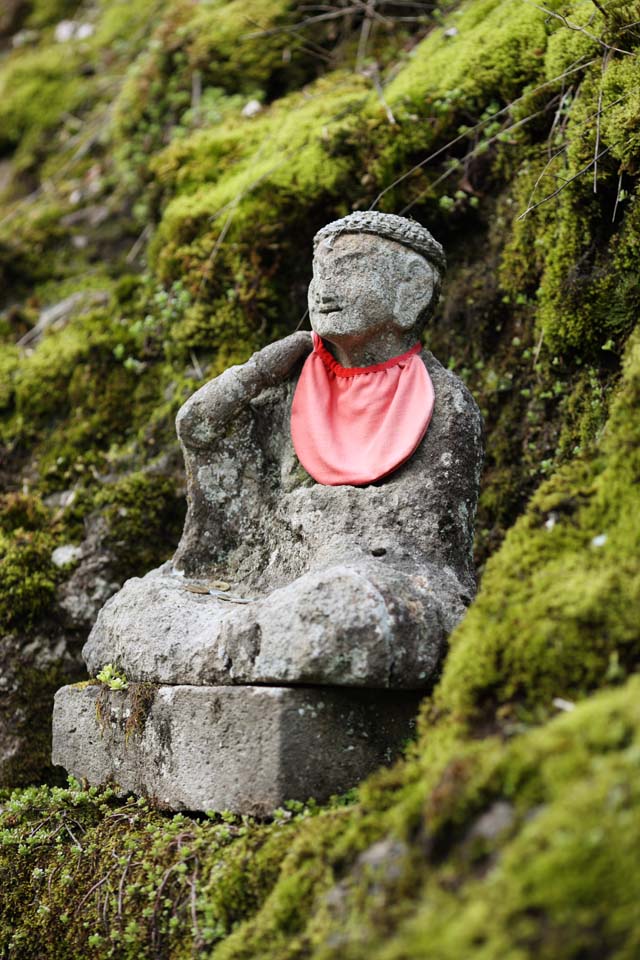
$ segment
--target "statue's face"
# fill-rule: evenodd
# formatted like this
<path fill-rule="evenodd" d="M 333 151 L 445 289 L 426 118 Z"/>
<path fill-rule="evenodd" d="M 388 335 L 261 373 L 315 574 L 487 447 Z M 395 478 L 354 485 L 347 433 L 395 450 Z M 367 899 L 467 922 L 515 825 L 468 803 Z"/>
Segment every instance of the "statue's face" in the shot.
<path fill-rule="evenodd" d="M 419 314 L 432 297 L 434 282 L 433 271 L 425 259 L 400 243 L 374 235 L 345 233 L 322 241 L 315 253 L 313 264 L 313 278 L 310 284 L 308 297 L 311 326 L 320 336 L 337 343 L 343 340 L 365 341 L 386 329 L 409 330 L 415 325 Z"/>

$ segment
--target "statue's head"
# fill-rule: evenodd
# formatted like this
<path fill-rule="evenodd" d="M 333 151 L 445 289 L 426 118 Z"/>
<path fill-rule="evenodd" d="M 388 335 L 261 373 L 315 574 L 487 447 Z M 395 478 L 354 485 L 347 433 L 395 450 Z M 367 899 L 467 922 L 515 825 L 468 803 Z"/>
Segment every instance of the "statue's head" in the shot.
<path fill-rule="evenodd" d="M 309 313 L 313 330 L 331 342 L 365 342 L 387 332 L 402 339 L 416 341 L 438 302 L 441 280 L 446 264 L 442 246 L 418 223 L 396 215 L 369 211 L 353 213 L 322 228 L 314 238 L 313 278 L 309 288 Z"/>

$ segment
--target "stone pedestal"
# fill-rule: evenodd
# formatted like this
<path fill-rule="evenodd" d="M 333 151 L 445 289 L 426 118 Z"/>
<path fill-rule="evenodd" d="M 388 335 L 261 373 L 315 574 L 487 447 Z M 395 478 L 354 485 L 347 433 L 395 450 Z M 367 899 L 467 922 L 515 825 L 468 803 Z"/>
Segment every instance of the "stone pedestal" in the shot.
<path fill-rule="evenodd" d="M 150 796 L 160 807 L 193 811 L 224 810 L 261 816 L 269 814 L 289 799 L 322 801 L 353 786 L 379 766 L 391 762 L 398 754 L 404 741 L 412 736 L 420 693 L 298 687 L 219 686 L 154 686 L 132 684 L 127 691 L 112 691 L 100 684 L 65 686 L 55 695 L 53 761 L 90 785 L 115 784 L 122 795 L 129 792 Z"/>

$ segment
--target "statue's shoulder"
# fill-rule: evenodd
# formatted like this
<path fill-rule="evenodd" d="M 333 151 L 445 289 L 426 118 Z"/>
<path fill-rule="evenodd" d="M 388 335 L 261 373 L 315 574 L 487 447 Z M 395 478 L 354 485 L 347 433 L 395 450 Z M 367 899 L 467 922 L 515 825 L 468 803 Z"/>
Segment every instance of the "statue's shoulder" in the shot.
<path fill-rule="evenodd" d="M 459 429 L 461 423 L 465 432 L 471 432 L 480 436 L 483 430 L 483 419 L 479 408 L 472 394 L 461 378 L 451 370 L 443 366 L 437 358 L 428 350 L 423 350 L 421 355 L 433 383 L 435 398 L 434 416 Z"/>

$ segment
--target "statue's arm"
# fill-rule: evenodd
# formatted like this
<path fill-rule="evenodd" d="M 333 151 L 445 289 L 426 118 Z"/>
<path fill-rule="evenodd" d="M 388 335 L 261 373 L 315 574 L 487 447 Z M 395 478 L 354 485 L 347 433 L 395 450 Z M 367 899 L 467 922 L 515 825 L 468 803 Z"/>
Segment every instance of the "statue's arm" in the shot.
<path fill-rule="evenodd" d="M 310 350 L 312 345 L 311 333 L 300 331 L 273 343 L 258 351 L 244 364 L 231 367 L 201 388 L 187 400 L 178 412 L 176 426 L 179 438 L 186 448 L 201 448 L 211 443 L 242 408 L 265 389 L 278 383 L 289 375 L 296 362 Z"/>
<path fill-rule="evenodd" d="M 423 484 L 420 497 L 416 497 L 414 510 L 424 531 L 429 550 L 455 570 L 459 578 L 466 583 L 473 581 L 472 549 L 474 524 L 483 456 L 483 426 L 481 414 L 473 397 L 459 377 L 445 368 L 431 355 L 426 353 L 425 361 L 433 382 L 435 394 L 435 409 L 421 452 L 422 461 L 419 475 Z"/>

